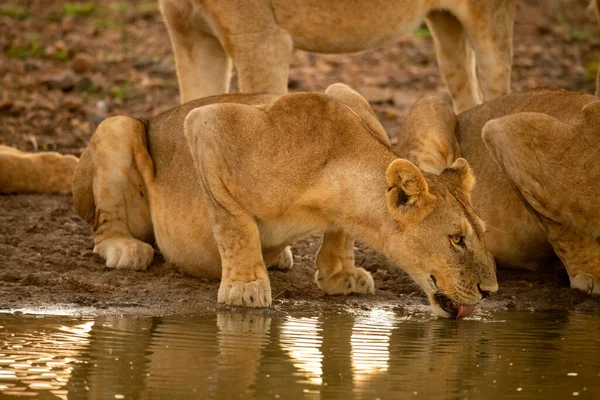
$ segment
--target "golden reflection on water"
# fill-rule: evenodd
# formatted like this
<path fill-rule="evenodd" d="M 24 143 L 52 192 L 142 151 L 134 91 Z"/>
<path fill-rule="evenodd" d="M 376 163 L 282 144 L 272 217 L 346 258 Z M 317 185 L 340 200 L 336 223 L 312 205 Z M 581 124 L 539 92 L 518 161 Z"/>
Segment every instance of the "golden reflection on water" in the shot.
<path fill-rule="evenodd" d="M 49 329 L 40 324 L 44 319 L 29 318 L 29 323 L 16 325 L 11 324 L 10 328 L 1 327 L 2 347 L 0 357 L 0 390 L 3 395 L 9 395 L 27 397 L 37 395 L 39 391 L 46 391 L 61 399 L 67 399 L 68 392 L 66 386 L 71 376 L 74 364 L 84 348 L 89 344 L 89 334 L 94 324 L 94 320 L 68 326 L 64 325 L 56 325 Z"/>
<path fill-rule="evenodd" d="M 349 340 L 350 348 L 349 355 L 353 381 L 367 380 L 369 375 L 384 372 L 388 369 L 389 353 L 389 342 L 393 326 L 394 316 L 393 312 L 375 309 L 363 314 L 355 319 L 351 327 Z M 287 352 L 294 366 L 301 372 L 297 375 L 302 377 L 306 383 L 319 386 L 323 384 L 323 354 L 322 350 L 323 342 L 321 323 L 317 317 L 309 318 L 299 318 L 287 317 L 283 323 L 280 341 L 282 349 Z"/>
<path fill-rule="evenodd" d="M 389 350 L 391 333 L 393 328 L 394 315 L 391 311 L 377 310 L 372 310 L 367 315 L 361 316 L 356 318 L 352 330 L 351 342 L 352 350 L 352 369 L 355 380 L 359 380 L 368 379 L 369 375 L 384 372 L 388 370 L 388 362 L 390 358 Z"/>
<path fill-rule="evenodd" d="M 281 338 L 281 346 L 283 350 L 288 352 L 289 356 L 292 360 L 293 365 L 301 371 L 300 375 L 310 384 L 318 385 L 322 385 L 322 368 L 323 354 L 321 353 L 322 337 L 320 331 L 318 318 L 296 318 L 288 317 L 283 323 Z"/>
<path fill-rule="evenodd" d="M 455 397 L 487 400 L 515 396 L 522 398 L 563 398 L 567 397 L 596 398 L 600 389 L 600 318 L 590 315 L 507 313 L 463 321 L 435 320 L 408 315 L 400 316 L 385 310 L 373 310 L 350 315 L 323 315 L 308 318 L 274 317 L 267 312 L 220 313 L 212 316 L 153 318 L 103 318 L 85 321 L 63 317 L 0 316 L 0 398 L 10 395 L 29 396 L 44 393 L 53 398 L 143 398 L 166 399 L 195 398 L 279 398 L 283 399 L 370 398 L 432 398 Z"/>

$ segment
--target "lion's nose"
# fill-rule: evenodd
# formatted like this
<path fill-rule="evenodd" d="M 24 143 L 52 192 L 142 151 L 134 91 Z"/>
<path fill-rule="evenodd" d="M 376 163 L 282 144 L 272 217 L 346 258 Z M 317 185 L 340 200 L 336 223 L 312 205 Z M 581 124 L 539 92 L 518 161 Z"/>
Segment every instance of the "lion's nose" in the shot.
<path fill-rule="evenodd" d="M 494 293 L 498 290 L 498 286 L 497 284 L 493 285 L 486 285 L 478 284 L 477 286 L 479 291 L 481 294 L 483 299 L 487 298 L 488 297 L 493 293 Z"/>

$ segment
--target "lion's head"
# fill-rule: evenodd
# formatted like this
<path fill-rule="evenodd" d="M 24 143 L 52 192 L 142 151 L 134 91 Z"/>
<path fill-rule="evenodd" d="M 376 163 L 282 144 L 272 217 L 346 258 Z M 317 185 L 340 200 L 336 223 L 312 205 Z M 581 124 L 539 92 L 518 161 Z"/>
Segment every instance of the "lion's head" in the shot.
<path fill-rule="evenodd" d="M 388 186 L 387 207 L 392 221 L 391 228 L 385 241 L 385 252 L 407 272 L 418 283 L 428 296 L 435 314 L 460 318 L 471 315 L 476 304 L 498 288 L 493 258 L 484 245 L 484 224 L 475 213 L 471 205 L 469 193 L 474 182 L 474 178 L 466 160 L 460 158 L 439 174 L 424 173 L 408 160 L 398 159 L 391 163 L 387 170 L 386 177 Z"/>

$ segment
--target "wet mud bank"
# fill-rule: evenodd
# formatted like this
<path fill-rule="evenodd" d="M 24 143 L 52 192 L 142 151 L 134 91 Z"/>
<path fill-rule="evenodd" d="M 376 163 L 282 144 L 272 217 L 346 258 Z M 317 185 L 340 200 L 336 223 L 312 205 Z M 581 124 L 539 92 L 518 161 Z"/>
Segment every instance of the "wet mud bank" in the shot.
<path fill-rule="evenodd" d="M 224 309 L 215 301 L 219 282 L 191 277 L 179 272 L 156 252 L 155 261 L 146 272 L 107 269 L 101 258 L 92 252 L 93 242 L 90 228 L 74 213 L 70 196 L 14 195 L 0 198 L 0 311 L 12 311 L 79 315 L 169 315 L 181 313 L 212 314 Z M 267 313 L 301 315 L 348 312 L 378 308 L 408 312 L 421 311 L 428 314 L 427 299 L 409 277 L 382 256 L 361 245 L 356 246 L 356 264 L 372 272 L 376 286 L 376 294 L 368 296 L 326 296 L 314 283 L 314 256 L 320 242 L 320 236 L 312 236 L 296 243 L 293 248 L 295 266 L 289 271 L 270 271 L 273 299 L 273 306 Z M 559 262 L 543 271 L 498 270 L 499 292 L 479 305 L 476 313 L 510 310 L 521 311 L 571 310 L 600 312 L 600 296 L 591 297 L 569 288 L 566 273 Z"/>

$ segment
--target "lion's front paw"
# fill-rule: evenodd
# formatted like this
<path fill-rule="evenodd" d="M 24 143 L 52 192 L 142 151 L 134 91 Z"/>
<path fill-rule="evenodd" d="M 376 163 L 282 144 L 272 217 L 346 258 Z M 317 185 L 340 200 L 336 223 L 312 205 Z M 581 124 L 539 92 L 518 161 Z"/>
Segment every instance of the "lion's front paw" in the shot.
<path fill-rule="evenodd" d="M 154 251 L 150 245 L 133 238 L 127 237 L 117 237 L 104 240 L 95 246 L 94 251 L 102 256 L 106 261 L 106 266 L 110 268 L 123 268 L 137 270 L 145 270 L 152 263 Z"/>
<path fill-rule="evenodd" d="M 277 257 L 274 262 L 269 265 L 269 268 L 274 268 L 286 271 L 291 269 L 293 265 L 293 255 L 289 246 L 287 246 Z"/>
<path fill-rule="evenodd" d="M 221 282 L 218 294 L 218 302 L 232 306 L 257 307 L 268 307 L 272 304 L 270 282 L 265 279 L 259 279 L 248 283 L 238 282 Z"/>
<path fill-rule="evenodd" d="M 327 279 L 322 279 L 317 271 L 317 285 L 328 294 L 332 295 L 341 294 L 346 295 L 351 293 L 366 294 L 370 294 L 374 292 L 374 282 L 370 273 L 362 268 L 347 268 L 333 275 Z"/>
<path fill-rule="evenodd" d="M 571 287 L 582 291 L 588 294 L 600 294 L 600 278 L 594 276 L 586 273 L 582 273 L 575 276 L 571 281 Z"/>

